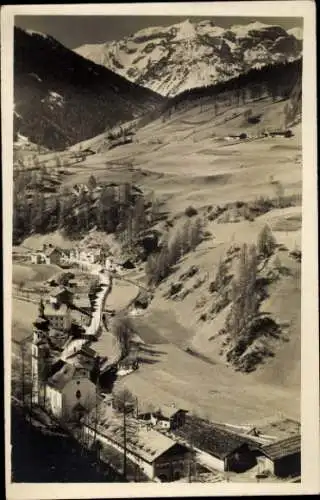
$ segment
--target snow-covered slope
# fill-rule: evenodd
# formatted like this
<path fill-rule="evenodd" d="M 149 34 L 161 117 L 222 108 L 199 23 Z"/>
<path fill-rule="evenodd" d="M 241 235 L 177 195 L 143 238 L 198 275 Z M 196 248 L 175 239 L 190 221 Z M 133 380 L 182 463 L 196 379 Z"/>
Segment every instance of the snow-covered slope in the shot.
<path fill-rule="evenodd" d="M 101 44 L 89 44 L 78 47 L 75 52 L 96 63 L 106 67 L 130 80 L 164 95 L 173 96 L 189 88 L 198 87 L 227 80 L 251 68 L 284 61 L 292 61 L 301 55 L 302 45 L 302 31 L 299 27 L 288 31 L 278 26 L 271 26 L 258 22 L 245 25 L 236 25 L 228 29 L 222 28 L 207 20 L 196 22 L 187 21 L 167 27 L 153 27 L 142 30 L 131 36 L 118 41 Z"/>

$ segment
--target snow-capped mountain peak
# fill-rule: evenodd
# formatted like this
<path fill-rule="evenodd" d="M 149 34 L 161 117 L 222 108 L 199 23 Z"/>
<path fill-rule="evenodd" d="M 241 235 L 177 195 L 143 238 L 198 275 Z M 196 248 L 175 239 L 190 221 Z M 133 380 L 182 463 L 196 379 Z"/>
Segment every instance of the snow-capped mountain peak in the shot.
<path fill-rule="evenodd" d="M 121 40 L 99 44 L 83 45 L 74 50 L 79 54 L 96 63 L 106 67 L 130 80 L 166 96 L 172 96 L 190 88 L 204 86 L 227 80 L 251 69 L 274 63 L 294 60 L 301 56 L 302 46 L 302 33 L 298 27 L 288 31 L 279 26 L 272 26 L 258 21 L 245 25 L 235 25 L 230 28 L 223 28 L 209 20 L 204 19 L 199 22 L 194 22 L 188 19 L 168 27 L 158 26 L 145 28 Z"/>

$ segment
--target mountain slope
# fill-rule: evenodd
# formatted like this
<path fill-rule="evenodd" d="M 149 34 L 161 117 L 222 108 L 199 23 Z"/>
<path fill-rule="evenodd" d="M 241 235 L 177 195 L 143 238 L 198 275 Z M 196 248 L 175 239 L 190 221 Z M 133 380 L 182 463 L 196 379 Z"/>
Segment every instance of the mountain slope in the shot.
<path fill-rule="evenodd" d="M 302 44 L 300 27 L 289 32 L 278 26 L 270 26 L 257 22 L 246 25 L 233 26 L 229 29 L 224 29 L 206 20 L 196 23 L 187 21 L 168 27 L 153 27 L 142 30 L 133 35 L 122 40 L 103 44 L 91 44 L 78 47 L 75 52 L 124 76 L 132 81 L 165 95 L 173 96 L 187 89 L 208 85 L 227 80 L 249 70 L 249 69 L 279 62 L 291 61 L 301 56 Z"/>
<path fill-rule="evenodd" d="M 51 149 L 62 149 L 70 145 L 98 134 L 120 122 L 135 118 L 146 112 L 154 109 L 163 102 L 163 98 L 151 91 L 140 87 L 107 69 L 88 61 L 62 45 L 51 37 L 43 34 L 14 28 L 14 95 L 15 107 L 14 118 L 15 132 L 27 137 L 31 141 Z"/>

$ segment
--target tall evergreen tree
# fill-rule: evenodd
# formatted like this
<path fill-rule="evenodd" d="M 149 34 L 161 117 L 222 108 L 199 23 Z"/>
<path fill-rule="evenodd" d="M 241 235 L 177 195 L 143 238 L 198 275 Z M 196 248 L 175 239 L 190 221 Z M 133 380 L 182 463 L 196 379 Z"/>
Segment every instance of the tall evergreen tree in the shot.
<path fill-rule="evenodd" d="M 227 322 L 227 327 L 233 338 L 239 340 L 241 336 L 244 339 L 248 332 L 250 322 L 257 312 L 258 308 L 258 302 L 256 293 L 257 257 L 256 246 L 252 245 L 249 250 L 245 243 L 241 249 L 238 268 L 238 272 L 235 276 L 232 283 L 232 301 L 231 310 Z"/>
<path fill-rule="evenodd" d="M 267 258 L 271 256 L 274 250 L 276 245 L 276 241 L 269 226 L 265 225 L 260 232 L 258 236 L 258 240 L 257 245 L 259 254 L 264 257 Z"/>
<path fill-rule="evenodd" d="M 90 190 L 94 190 L 97 186 L 97 181 L 94 175 L 91 175 L 89 178 L 88 183 L 88 187 Z"/>

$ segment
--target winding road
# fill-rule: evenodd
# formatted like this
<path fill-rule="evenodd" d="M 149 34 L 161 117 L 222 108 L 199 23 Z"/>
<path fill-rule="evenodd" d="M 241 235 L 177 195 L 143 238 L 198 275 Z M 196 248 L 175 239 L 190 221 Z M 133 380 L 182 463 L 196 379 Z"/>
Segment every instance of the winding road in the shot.
<path fill-rule="evenodd" d="M 60 359 L 67 362 L 69 357 L 74 355 L 80 351 L 84 345 L 91 345 L 94 350 L 103 352 L 102 356 L 106 356 L 108 358 L 101 367 L 99 372 L 103 373 L 107 371 L 118 363 L 121 357 L 121 347 L 110 331 L 107 327 L 104 320 L 104 312 L 107 298 L 113 290 L 113 279 L 114 277 L 122 281 L 126 281 L 134 285 L 137 289 L 137 295 L 143 287 L 121 276 L 120 267 L 113 264 L 103 267 L 98 264 L 90 264 L 86 263 L 86 266 L 89 270 L 91 274 L 99 278 L 99 285 L 100 289 L 97 294 L 94 300 L 93 311 L 90 324 L 86 327 L 82 338 L 77 339 L 71 338 L 67 342 L 61 355 Z M 128 306 L 134 301 L 131 299 Z M 121 309 L 126 310 L 128 305 Z"/>
<path fill-rule="evenodd" d="M 84 338 L 76 339 L 71 339 L 66 344 L 61 356 L 61 360 L 66 361 L 70 356 L 75 354 L 80 351 L 83 346 L 97 339 L 99 335 L 111 334 L 106 329 L 102 317 L 107 297 L 112 289 L 112 278 L 111 271 L 108 271 L 97 264 L 93 264 L 89 267 L 91 274 L 99 277 L 101 290 L 98 292 L 94 301 L 93 312 L 90 324 L 85 329 Z"/>

